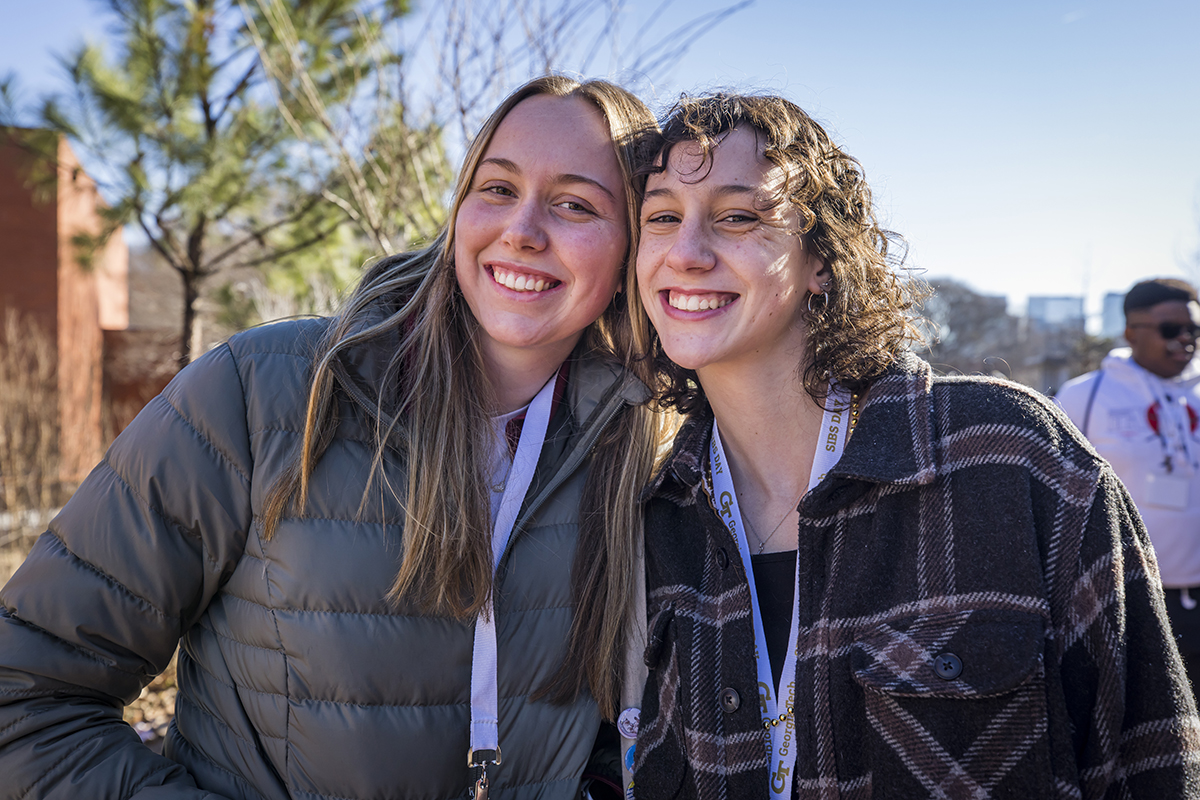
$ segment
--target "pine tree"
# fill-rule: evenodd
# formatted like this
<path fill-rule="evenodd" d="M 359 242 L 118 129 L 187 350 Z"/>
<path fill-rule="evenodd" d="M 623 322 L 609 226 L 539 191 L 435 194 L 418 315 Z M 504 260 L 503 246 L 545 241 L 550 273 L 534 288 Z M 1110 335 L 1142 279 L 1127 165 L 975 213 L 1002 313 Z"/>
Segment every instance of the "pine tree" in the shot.
<path fill-rule="evenodd" d="M 111 58 L 96 45 L 86 45 L 62 61 L 71 79 L 71 90 L 45 99 L 38 113 L 39 124 L 69 136 L 83 150 L 82 158 L 109 202 L 106 231 L 78 242 L 86 251 L 99 246 L 119 225 L 132 225 L 180 277 L 184 299 L 178 358 L 181 367 L 191 361 L 197 302 L 203 282 L 216 273 L 240 267 L 261 267 L 302 253 L 329 239 L 346 220 L 346 212 L 327 200 L 332 187 L 315 178 L 298 132 L 323 123 L 297 106 L 288 117 L 277 108 L 261 53 L 284 53 L 301 62 L 315 95 L 331 106 L 344 102 L 371 73 L 371 59 L 356 57 L 382 26 L 408 11 L 403 0 L 388 0 L 367 10 L 356 0 L 280 0 L 276 4 L 290 19 L 290 40 L 285 47 L 262 17 L 261 7 L 233 0 L 107 0 L 114 19 Z"/>

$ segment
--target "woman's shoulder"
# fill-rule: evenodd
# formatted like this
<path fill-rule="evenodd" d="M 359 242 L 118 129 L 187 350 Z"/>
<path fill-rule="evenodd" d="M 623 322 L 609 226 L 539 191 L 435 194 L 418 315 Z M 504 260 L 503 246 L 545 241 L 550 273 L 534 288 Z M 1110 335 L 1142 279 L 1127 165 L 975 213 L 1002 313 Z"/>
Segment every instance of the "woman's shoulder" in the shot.
<path fill-rule="evenodd" d="M 1092 447 L 1065 413 L 1050 397 L 1032 388 L 1007 379 L 987 376 L 937 376 L 932 379 L 932 392 L 943 423 L 943 435 L 953 436 L 964 430 L 993 429 L 998 436 L 1007 436 L 1037 444 L 1047 452 L 1057 453 L 1058 458 L 1080 469 L 1092 470 L 1099 467 L 1100 460 Z"/>
<path fill-rule="evenodd" d="M 321 340 L 332 322 L 332 317 L 307 317 L 269 322 L 244 330 L 229 338 L 227 345 L 236 360 L 262 355 L 295 356 L 311 360 L 317 351 Z"/>
<path fill-rule="evenodd" d="M 283 321 L 255 327 L 238 333 L 195 360 L 178 374 L 162 392 L 162 398 L 197 426 L 209 420 L 224 424 L 237 415 L 249 420 L 270 406 L 274 417 L 305 395 L 312 364 L 330 320 L 321 318 Z"/>
<path fill-rule="evenodd" d="M 952 402 L 972 408 L 975 414 L 983 418 L 1033 420 L 1041 419 L 1043 413 L 1054 413 L 1054 404 L 1047 396 L 1027 386 L 1004 378 L 980 375 L 963 375 L 941 376 L 934 375 L 931 381 L 931 390 L 935 395 L 940 395 L 944 402 Z"/>
<path fill-rule="evenodd" d="M 909 354 L 878 382 L 881 393 L 906 398 L 908 417 L 926 415 L 935 428 L 934 434 L 944 445 L 968 437 L 978 445 L 994 441 L 996 447 L 1011 447 L 1020 442 L 1036 445 L 1038 449 L 1054 453 L 1077 468 L 1092 469 L 1100 462 L 1094 450 L 1062 410 L 1048 397 L 1032 388 L 1004 378 L 980 375 L 936 375 L 925 361 Z M 877 394 L 873 385 L 871 395 Z"/>

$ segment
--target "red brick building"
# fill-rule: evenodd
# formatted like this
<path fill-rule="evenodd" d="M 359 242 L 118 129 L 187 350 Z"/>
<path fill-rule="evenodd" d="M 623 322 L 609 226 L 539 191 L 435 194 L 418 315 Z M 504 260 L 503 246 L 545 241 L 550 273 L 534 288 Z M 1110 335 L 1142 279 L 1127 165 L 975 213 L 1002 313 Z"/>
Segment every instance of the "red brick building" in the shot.
<path fill-rule="evenodd" d="M 4 255 L 0 260 L 0 314 L 18 312 L 27 328 L 32 325 L 52 342 L 56 360 L 51 414 L 57 421 L 57 460 L 62 481 L 75 484 L 100 459 L 112 421 L 108 418 L 113 403 L 105 395 L 105 332 L 123 331 L 129 326 L 128 291 L 129 252 L 119 229 L 85 269 L 73 241 L 78 234 L 98 234 L 101 223 L 98 210 L 103 204 L 94 181 L 84 172 L 66 140 L 38 131 L 0 128 L 0 239 L 4 244 Z M 57 165 L 37 156 L 31 143 L 41 140 L 57 152 Z M 0 347 L 10 347 L 3 339 L 0 330 Z"/>

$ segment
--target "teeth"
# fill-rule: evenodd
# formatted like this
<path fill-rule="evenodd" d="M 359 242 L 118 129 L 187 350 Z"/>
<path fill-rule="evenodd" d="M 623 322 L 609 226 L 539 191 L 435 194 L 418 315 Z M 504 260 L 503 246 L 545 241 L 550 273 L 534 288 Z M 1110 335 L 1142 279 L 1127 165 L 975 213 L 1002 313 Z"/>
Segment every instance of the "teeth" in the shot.
<path fill-rule="evenodd" d="M 494 268 L 493 273 L 494 281 L 514 291 L 529 292 L 540 292 L 556 283 L 532 276 L 521 275 L 505 270 Z"/>
<path fill-rule="evenodd" d="M 673 292 L 669 294 L 668 301 L 671 306 L 680 310 L 692 312 L 717 309 L 727 305 L 733 298 L 726 295 L 681 295 Z"/>

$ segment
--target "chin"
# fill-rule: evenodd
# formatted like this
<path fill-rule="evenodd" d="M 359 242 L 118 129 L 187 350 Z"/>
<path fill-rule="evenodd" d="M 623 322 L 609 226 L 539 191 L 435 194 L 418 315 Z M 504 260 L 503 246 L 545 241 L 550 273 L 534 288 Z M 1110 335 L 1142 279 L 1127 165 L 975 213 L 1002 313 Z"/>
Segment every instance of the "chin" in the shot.
<path fill-rule="evenodd" d="M 668 349 L 664 347 L 664 352 L 675 364 L 684 369 L 696 371 L 708 365 L 711 361 L 707 354 L 700 354 L 685 352 L 672 352 Z"/>

